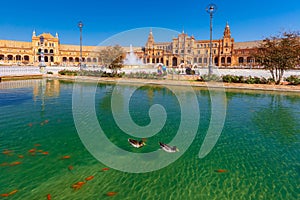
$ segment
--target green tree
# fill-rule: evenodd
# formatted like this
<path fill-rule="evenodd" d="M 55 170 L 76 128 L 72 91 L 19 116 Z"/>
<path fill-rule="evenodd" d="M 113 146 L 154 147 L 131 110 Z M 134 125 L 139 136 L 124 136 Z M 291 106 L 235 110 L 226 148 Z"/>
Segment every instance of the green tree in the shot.
<path fill-rule="evenodd" d="M 118 45 L 114 46 L 108 46 L 104 49 L 100 50 L 100 53 L 99 51 L 100 58 L 105 66 L 111 69 L 115 72 L 123 66 L 123 61 L 125 53 L 124 49 L 120 46 Z"/>
<path fill-rule="evenodd" d="M 276 84 L 278 84 L 282 81 L 283 77 L 284 71 L 295 68 L 296 66 L 300 64 L 299 60 L 300 56 L 300 36 L 299 32 L 285 32 L 277 36 L 273 36 L 265 38 L 258 48 L 254 55 L 256 62 L 261 64 L 267 70 L 269 70 Z"/>

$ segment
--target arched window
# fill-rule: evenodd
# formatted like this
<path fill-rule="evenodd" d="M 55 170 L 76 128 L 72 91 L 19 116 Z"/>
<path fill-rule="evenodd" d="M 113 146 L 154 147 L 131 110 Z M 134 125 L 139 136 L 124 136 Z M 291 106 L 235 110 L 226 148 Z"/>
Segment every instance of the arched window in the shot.
<path fill-rule="evenodd" d="M 225 57 L 222 57 L 221 59 L 221 63 L 224 64 L 225 62 Z"/>
<path fill-rule="evenodd" d="M 19 55 L 17 55 L 16 58 L 17 61 L 20 61 L 21 60 L 21 56 Z"/>
<path fill-rule="evenodd" d="M 204 58 L 204 63 L 207 63 L 207 58 Z"/>
<path fill-rule="evenodd" d="M 77 56 L 75 59 L 75 62 L 79 62 L 79 58 Z"/>
<path fill-rule="evenodd" d="M 227 57 L 227 64 L 231 64 L 231 57 Z"/>
<path fill-rule="evenodd" d="M 218 57 L 215 57 L 214 60 L 214 62 L 217 66 L 218 64 Z"/>
<path fill-rule="evenodd" d="M 63 57 L 63 62 L 67 62 L 67 57 Z"/>
<path fill-rule="evenodd" d="M 243 57 L 239 57 L 238 61 L 239 61 L 240 64 L 244 62 L 244 58 Z"/>
<path fill-rule="evenodd" d="M 0 60 L 4 60 L 4 55 L 1 54 L 0 56 Z"/>
<path fill-rule="evenodd" d="M 50 49 L 50 53 L 54 53 L 53 49 Z"/>
<path fill-rule="evenodd" d="M 52 55 L 50 58 L 50 62 L 54 62 L 54 57 Z"/>
<path fill-rule="evenodd" d="M 74 61 L 73 57 L 69 57 L 69 62 L 73 62 Z"/>
<path fill-rule="evenodd" d="M 44 53 L 48 53 L 48 49 L 46 49 L 45 48 Z"/>
<path fill-rule="evenodd" d="M 8 56 L 8 60 L 13 60 L 13 55 L 8 55 L 7 58 Z"/>
<path fill-rule="evenodd" d="M 247 63 L 251 63 L 252 58 L 251 57 L 247 57 Z"/>
<path fill-rule="evenodd" d="M 198 63 L 202 63 L 202 58 L 199 58 L 198 61 Z"/>
<path fill-rule="evenodd" d="M 91 62 L 91 58 L 87 58 L 87 62 Z"/>
<path fill-rule="evenodd" d="M 97 59 L 95 58 L 93 58 L 93 62 L 97 62 Z"/>

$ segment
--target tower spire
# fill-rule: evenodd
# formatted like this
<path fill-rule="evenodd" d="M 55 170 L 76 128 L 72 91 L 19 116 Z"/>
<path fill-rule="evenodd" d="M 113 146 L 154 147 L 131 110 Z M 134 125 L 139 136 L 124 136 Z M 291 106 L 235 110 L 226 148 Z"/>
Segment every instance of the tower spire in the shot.
<path fill-rule="evenodd" d="M 223 36 L 225 37 L 223 38 L 231 38 L 231 33 L 230 28 L 228 22 L 227 20 L 226 25 Z"/>
<path fill-rule="evenodd" d="M 154 44 L 154 39 L 152 31 L 152 28 L 150 28 L 150 30 L 147 41 L 146 46 L 146 47 L 151 48 L 152 48 L 152 47 Z"/>
<path fill-rule="evenodd" d="M 36 33 L 35 28 L 32 33 L 32 37 L 36 37 Z"/>

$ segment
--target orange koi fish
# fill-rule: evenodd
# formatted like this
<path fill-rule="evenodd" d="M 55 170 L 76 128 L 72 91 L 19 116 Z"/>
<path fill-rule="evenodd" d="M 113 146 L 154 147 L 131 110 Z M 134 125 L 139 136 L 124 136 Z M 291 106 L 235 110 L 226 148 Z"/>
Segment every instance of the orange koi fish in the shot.
<path fill-rule="evenodd" d="M 107 192 L 106 195 L 109 196 L 113 196 L 117 194 L 117 192 Z"/>
<path fill-rule="evenodd" d="M 6 155 L 12 155 L 13 151 L 11 150 L 7 150 L 7 149 L 2 152 L 2 153 Z"/>
<path fill-rule="evenodd" d="M 16 193 L 17 191 L 18 193 L 18 190 L 14 190 L 9 193 L 1 194 L 2 197 L 7 197 Z"/>
<path fill-rule="evenodd" d="M 103 168 L 102 171 L 108 171 L 110 169 L 108 168 Z"/>
<path fill-rule="evenodd" d="M 27 151 L 30 153 L 35 153 L 36 152 L 36 148 L 34 148 Z"/>
<path fill-rule="evenodd" d="M 51 200 L 51 195 L 49 194 L 47 194 L 47 200 Z"/>
<path fill-rule="evenodd" d="M 74 167 L 70 165 L 69 167 L 68 165 L 68 168 L 70 171 L 74 169 Z"/>
<path fill-rule="evenodd" d="M 18 190 L 14 190 L 10 192 L 9 195 L 12 195 L 16 193 L 17 191 L 18 193 Z"/>
<path fill-rule="evenodd" d="M 22 155 L 18 155 L 18 158 L 24 158 L 24 156 Z"/>
<path fill-rule="evenodd" d="M 40 154 L 47 155 L 50 153 L 48 152 L 43 152 Z"/>
<path fill-rule="evenodd" d="M 89 181 L 93 179 L 94 177 L 95 176 L 90 176 L 84 179 L 87 181 Z"/>
<path fill-rule="evenodd" d="M 68 159 L 72 157 L 68 155 L 67 155 L 66 155 L 61 158 L 63 159 Z"/>
<path fill-rule="evenodd" d="M 73 190 L 74 189 L 77 190 L 81 188 L 85 183 L 86 182 L 78 182 L 72 185 Z"/>
<path fill-rule="evenodd" d="M 229 172 L 227 170 L 223 169 L 217 169 L 219 170 L 215 170 L 215 172 L 222 173 Z"/>
<path fill-rule="evenodd" d="M 21 162 L 17 161 L 12 163 L 11 162 L 10 166 L 15 166 L 21 164 Z"/>

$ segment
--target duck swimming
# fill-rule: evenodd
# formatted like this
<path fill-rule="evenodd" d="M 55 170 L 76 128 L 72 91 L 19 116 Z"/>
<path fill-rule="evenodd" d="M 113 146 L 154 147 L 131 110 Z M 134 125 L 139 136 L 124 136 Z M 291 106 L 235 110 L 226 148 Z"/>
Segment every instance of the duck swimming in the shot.
<path fill-rule="evenodd" d="M 129 138 L 128 141 L 132 146 L 136 148 L 140 148 L 146 145 L 145 141 L 143 140 L 140 141 Z"/>
<path fill-rule="evenodd" d="M 177 152 L 180 150 L 175 146 L 170 146 L 166 144 L 159 142 L 159 144 L 161 148 L 162 149 L 167 152 L 172 153 Z"/>

